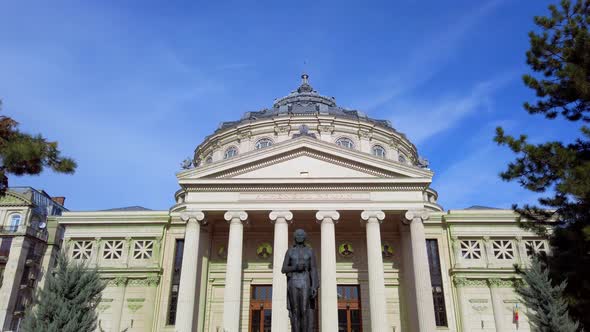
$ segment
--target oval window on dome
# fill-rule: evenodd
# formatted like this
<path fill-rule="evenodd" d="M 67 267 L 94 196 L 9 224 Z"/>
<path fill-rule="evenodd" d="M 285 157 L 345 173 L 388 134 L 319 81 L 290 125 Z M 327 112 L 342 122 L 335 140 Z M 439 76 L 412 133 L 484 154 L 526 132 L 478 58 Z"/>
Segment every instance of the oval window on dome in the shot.
<path fill-rule="evenodd" d="M 211 164 L 213 161 L 213 159 L 211 155 L 207 156 L 205 160 L 205 164 Z"/>
<path fill-rule="evenodd" d="M 400 154 L 399 157 L 399 159 L 398 159 L 400 163 L 405 163 L 403 164 L 407 163 L 407 158 L 402 154 Z"/>
<path fill-rule="evenodd" d="M 238 149 L 234 146 L 232 146 L 227 149 L 224 154 L 224 159 L 232 158 L 238 154 Z"/>
<path fill-rule="evenodd" d="M 385 158 L 386 151 L 385 153 L 385 148 L 379 145 L 374 145 L 372 149 L 372 154 L 376 156 L 381 158 Z"/>
<path fill-rule="evenodd" d="M 354 144 L 351 139 L 344 137 L 343 138 L 339 138 L 336 142 L 337 145 L 345 148 L 352 149 L 354 148 Z"/>
<path fill-rule="evenodd" d="M 256 142 L 255 147 L 256 149 L 260 149 L 264 148 L 269 147 L 273 144 L 272 140 L 267 138 L 262 138 Z"/>

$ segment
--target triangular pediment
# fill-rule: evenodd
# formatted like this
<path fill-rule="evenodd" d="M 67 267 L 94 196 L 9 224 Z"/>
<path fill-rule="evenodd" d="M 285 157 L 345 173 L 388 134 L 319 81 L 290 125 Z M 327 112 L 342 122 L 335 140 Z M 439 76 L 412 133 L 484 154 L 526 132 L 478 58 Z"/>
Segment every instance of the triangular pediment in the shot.
<path fill-rule="evenodd" d="M 393 179 L 408 180 L 415 179 L 421 182 L 429 182 L 432 177 L 432 171 L 406 165 L 390 160 L 384 160 L 368 154 L 357 151 L 344 149 L 330 143 L 311 138 L 302 137 L 276 144 L 271 147 L 246 153 L 230 159 L 184 171 L 177 174 L 180 183 L 188 183 L 192 180 L 231 179 L 241 180 L 264 179 L 369 179 Z"/>
<path fill-rule="evenodd" d="M 27 206 L 32 204 L 32 202 L 28 199 L 17 193 L 11 191 L 7 191 L 5 195 L 2 197 L 0 197 L 0 206 Z"/>

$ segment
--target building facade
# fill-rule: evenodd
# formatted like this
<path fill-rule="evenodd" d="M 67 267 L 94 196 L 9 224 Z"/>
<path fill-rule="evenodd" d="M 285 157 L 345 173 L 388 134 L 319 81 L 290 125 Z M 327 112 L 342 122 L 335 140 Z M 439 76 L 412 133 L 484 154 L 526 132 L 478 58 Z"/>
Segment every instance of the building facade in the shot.
<path fill-rule="evenodd" d="M 512 285 L 518 281 L 512 265 L 526 265 L 534 252 L 549 250 L 545 241 L 519 228 L 514 211 L 479 207 L 447 211 L 437 204 L 437 192 L 430 187 L 433 173 L 412 143 L 386 121 L 373 119 L 359 111 L 339 107 L 334 99 L 320 95 L 309 84 L 307 75 L 303 75 L 301 85 L 287 96 L 276 100 L 272 108 L 246 113 L 240 120 L 224 123 L 196 148 L 193 160 L 177 174 L 179 189 L 175 194 L 176 204 L 166 211 L 154 211 L 138 208 L 88 212 L 67 212 L 49 219 L 56 229 L 63 229 L 62 245 L 74 260 L 84 260 L 97 267 L 108 284 L 99 307 L 99 331 L 230 331 L 289 331 L 289 320 L 286 308 L 286 279 L 280 270 L 285 252 L 292 243 L 292 232 L 301 227 L 308 235 L 308 245 L 314 249 L 320 272 L 320 287 L 315 314 L 318 331 L 529 331 L 525 308 L 521 307 Z"/>
<path fill-rule="evenodd" d="M 8 190 L 5 196 L 0 198 L 0 331 L 17 330 L 24 314 L 25 308 L 31 303 L 34 290 L 37 286 L 42 286 L 45 279 L 45 270 L 42 266 L 52 266 L 56 251 L 55 240 L 63 237 L 63 232 L 58 234 L 55 221 L 49 226 L 47 221 L 48 217 L 61 215 L 65 210 L 63 197 L 51 197 L 46 192 L 28 187 L 15 187 Z"/>

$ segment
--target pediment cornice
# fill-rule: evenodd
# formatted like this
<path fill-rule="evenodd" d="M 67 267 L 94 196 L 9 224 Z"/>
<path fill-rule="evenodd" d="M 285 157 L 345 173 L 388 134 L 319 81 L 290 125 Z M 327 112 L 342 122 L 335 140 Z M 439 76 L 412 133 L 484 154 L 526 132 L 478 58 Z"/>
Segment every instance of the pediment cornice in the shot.
<path fill-rule="evenodd" d="M 390 178 L 402 178 L 431 179 L 433 174 L 430 170 L 424 169 L 390 160 L 385 160 L 360 151 L 344 149 L 331 143 L 308 137 L 301 137 L 276 144 L 271 147 L 246 153 L 230 159 L 180 172 L 177 177 L 181 185 L 185 182 L 196 179 L 220 179 L 229 178 L 255 170 L 302 156 L 306 156 L 365 173 L 367 177 Z"/>
<path fill-rule="evenodd" d="M 31 201 L 22 195 L 19 194 L 11 191 L 7 191 L 5 195 L 6 196 L 1 197 L 0 200 L 0 206 L 29 206 L 33 204 Z"/>

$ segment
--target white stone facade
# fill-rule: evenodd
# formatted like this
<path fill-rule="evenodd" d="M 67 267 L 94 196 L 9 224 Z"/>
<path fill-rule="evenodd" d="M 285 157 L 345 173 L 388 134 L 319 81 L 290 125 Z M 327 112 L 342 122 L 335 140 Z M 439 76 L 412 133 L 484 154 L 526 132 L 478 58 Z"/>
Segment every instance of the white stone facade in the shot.
<path fill-rule="evenodd" d="M 310 87 L 306 75 L 298 90 L 277 101 L 272 109 L 246 114 L 241 120 L 224 124 L 196 148 L 193 165 L 177 174 L 180 189 L 175 193 L 176 203 L 169 211 L 121 211 L 67 212 L 50 220 L 64 230 L 63 244 L 73 258 L 87 260 L 108 282 L 99 311 L 100 331 L 290 331 L 286 307 L 286 281 L 280 270 L 284 254 L 292 242 L 292 231 L 301 227 L 308 235 L 308 244 L 314 249 L 320 272 L 320 291 L 317 308 L 318 328 L 323 331 L 529 331 L 525 308 L 519 306 L 519 321 L 513 320 L 519 300 L 511 287 L 516 280 L 513 264 L 527 264 L 529 252 L 549 249 L 544 241 L 518 227 L 514 211 L 482 208 L 445 211 L 437 204 L 437 192 L 430 187 L 433 174 L 412 143 L 387 122 L 369 118 L 361 112 L 339 108 L 333 99 L 321 96 Z"/>

